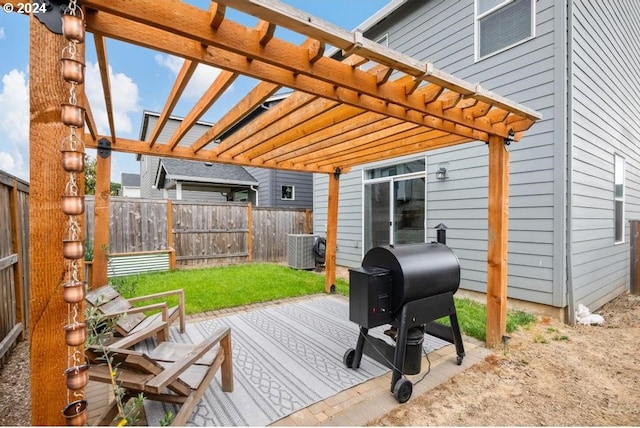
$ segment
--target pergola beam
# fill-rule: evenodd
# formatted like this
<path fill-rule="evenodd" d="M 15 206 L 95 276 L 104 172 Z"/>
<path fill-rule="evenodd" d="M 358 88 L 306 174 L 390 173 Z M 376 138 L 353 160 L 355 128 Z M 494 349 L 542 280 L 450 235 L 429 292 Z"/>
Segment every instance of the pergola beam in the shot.
<path fill-rule="evenodd" d="M 194 160 L 208 162 L 215 162 L 245 166 L 256 166 L 250 162 L 239 159 L 220 158 L 213 149 L 199 151 L 197 155 L 193 153 L 192 148 L 179 146 L 173 149 L 165 144 L 157 144 L 151 147 L 138 140 L 119 138 L 117 147 L 112 147 L 113 151 L 143 155 L 155 156 L 189 160 Z M 85 140 L 85 147 L 93 149 L 98 149 L 97 141 L 90 139 L 90 134 L 84 134 Z M 285 164 L 274 166 L 264 165 L 264 167 L 272 169 L 282 169 L 300 172 L 300 169 L 293 166 L 288 166 Z M 328 173 L 334 169 L 326 168 L 308 168 L 304 172 L 319 173 Z M 98 139 L 105 138 L 109 139 L 109 136 L 99 135 Z M 348 172 L 348 169 L 344 169 L 343 172 Z"/>
<path fill-rule="evenodd" d="M 87 13 L 87 28 L 94 32 L 120 40 L 126 41 L 205 63 L 221 68 L 237 70 L 243 74 L 262 80 L 288 87 L 320 97 L 334 100 L 405 121 L 409 121 L 432 128 L 441 129 L 474 140 L 487 141 L 488 133 L 467 126 L 454 123 L 454 115 L 445 120 L 392 104 L 387 101 L 365 96 L 357 92 L 335 87 L 336 86 L 304 75 L 299 75 L 259 61 L 248 61 L 243 57 L 230 52 L 210 47 L 203 47 L 200 43 L 104 13 Z M 500 135 L 509 135 L 505 124 L 498 124 L 491 129 Z M 461 121 L 460 117 L 455 121 Z"/>
<path fill-rule="evenodd" d="M 281 88 L 279 85 L 267 82 L 261 82 L 221 118 L 206 132 L 190 146 L 195 154 L 230 129 L 250 112 L 256 109 Z"/>
<path fill-rule="evenodd" d="M 349 106 L 341 106 L 336 102 L 318 99 L 306 106 L 269 127 L 254 143 L 248 144 L 251 139 L 242 143 L 241 155 L 246 158 L 254 160 L 272 150 L 299 139 L 314 133 L 330 125 L 340 123 L 362 113 L 362 110 Z"/>
<path fill-rule="evenodd" d="M 314 62 L 309 61 L 308 49 L 274 38 L 265 46 L 259 44 L 259 31 L 245 27 L 225 19 L 215 32 L 203 24 L 209 20 L 207 12 L 187 4 L 176 3 L 170 13 L 158 8 L 154 0 L 139 0 L 134 4 L 125 0 L 85 0 L 86 6 L 102 10 L 97 15 L 107 13 L 140 23 L 147 27 L 143 33 L 149 33 L 152 28 L 164 34 L 160 38 L 176 37 L 188 39 L 207 46 L 213 57 L 207 58 L 212 65 L 224 68 L 232 61 L 238 65 L 233 68 L 237 71 L 264 80 L 269 77 L 262 74 L 254 75 L 255 63 L 260 62 L 280 70 L 274 77 L 283 85 L 324 97 L 328 94 L 313 91 L 313 87 L 328 83 L 333 93 L 336 82 L 340 82 L 340 87 L 357 95 L 366 95 L 384 103 L 392 103 L 404 109 L 411 109 L 436 119 L 449 121 L 461 127 L 482 131 L 479 139 L 486 140 L 488 133 L 507 137 L 508 129 L 500 124 L 492 125 L 484 120 L 468 118 L 458 114 L 450 114 L 426 103 L 419 90 L 408 96 L 405 86 L 389 82 L 379 86 L 376 74 L 356 69 L 331 58 L 323 57 Z M 475 87 L 455 78 L 445 78 L 444 72 L 425 66 L 423 76 L 438 76 L 433 79 L 439 86 L 454 87 L 464 95 L 472 95 Z M 307 76 L 310 81 L 305 89 L 296 87 L 295 77 Z M 120 34 L 118 38 L 134 43 L 145 43 L 130 34 Z M 234 55 L 242 57 L 242 61 L 251 60 L 241 68 Z M 88 15 L 88 28 L 101 32 L 89 24 L 90 20 Z M 154 45 L 158 48 L 159 40 L 154 40 Z"/>
<path fill-rule="evenodd" d="M 294 143 L 290 143 L 273 150 L 259 158 L 262 163 L 277 163 L 285 161 L 292 158 L 298 158 L 319 149 L 327 148 L 340 143 L 351 138 L 356 138 L 373 132 L 381 128 L 385 128 L 401 122 L 396 119 L 386 118 L 377 114 L 366 112 L 362 112 L 361 114 L 346 122 L 340 122 L 340 126 L 333 126 L 325 128 L 322 132 L 305 136 Z"/>

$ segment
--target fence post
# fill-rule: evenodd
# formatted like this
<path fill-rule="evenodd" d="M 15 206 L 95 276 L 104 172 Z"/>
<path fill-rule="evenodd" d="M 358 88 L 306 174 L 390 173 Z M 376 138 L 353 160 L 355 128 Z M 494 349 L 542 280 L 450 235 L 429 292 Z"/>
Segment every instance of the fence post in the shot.
<path fill-rule="evenodd" d="M 311 210 L 309 209 L 305 209 L 305 234 L 311 234 L 312 227 L 311 226 Z"/>
<path fill-rule="evenodd" d="M 248 229 L 247 246 L 248 260 L 250 263 L 253 259 L 253 229 L 252 204 L 248 203 L 247 209 L 247 213 L 248 219 L 247 218 Z"/>
<path fill-rule="evenodd" d="M 168 198 L 167 203 L 167 211 L 166 215 L 167 221 L 167 244 L 169 251 L 169 261 L 170 265 L 169 266 L 170 270 L 176 270 L 176 253 L 174 245 L 173 234 L 173 215 L 172 200 Z"/>
<path fill-rule="evenodd" d="M 25 330 L 27 328 L 25 320 L 23 286 L 23 262 L 22 245 L 20 235 L 20 207 L 18 193 L 18 183 L 15 178 L 12 184 L 12 188 L 9 197 L 9 203 L 11 227 L 11 232 L 12 248 L 11 252 L 17 254 L 17 262 L 13 265 L 14 277 L 15 301 L 15 308 L 16 322 L 22 323 L 22 329 L 19 338 L 20 342 L 24 340 Z"/>

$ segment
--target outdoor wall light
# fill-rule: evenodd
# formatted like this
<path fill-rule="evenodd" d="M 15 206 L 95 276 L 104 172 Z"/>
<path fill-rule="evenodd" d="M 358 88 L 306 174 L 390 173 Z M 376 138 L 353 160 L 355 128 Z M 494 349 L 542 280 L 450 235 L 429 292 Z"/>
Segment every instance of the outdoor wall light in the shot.
<path fill-rule="evenodd" d="M 443 180 L 447 178 L 447 174 L 446 176 L 447 171 L 446 168 L 442 167 L 441 167 L 436 171 L 435 176 L 436 174 L 436 179 L 441 180 Z"/>

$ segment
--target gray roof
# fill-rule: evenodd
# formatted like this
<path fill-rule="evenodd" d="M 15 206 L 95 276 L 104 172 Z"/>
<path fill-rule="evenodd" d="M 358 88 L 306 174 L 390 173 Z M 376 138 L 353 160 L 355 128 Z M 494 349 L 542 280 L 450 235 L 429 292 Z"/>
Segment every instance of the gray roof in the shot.
<path fill-rule="evenodd" d="M 138 174 L 126 173 L 121 173 L 121 184 L 122 186 L 131 187 L 140 187 L 140 175 Z"/>
<path fill-rule="evenodd" d="M 174 180 L 196 182 L 221 184 L 244 185 L 258 185 L 258 181 L 246 170 L 241 166 L 226 164 L 174 159 L 166 158 L 162 158 L 160 163 L 157 182 L 160 187 L 164 185 L 165 178 Z"/>

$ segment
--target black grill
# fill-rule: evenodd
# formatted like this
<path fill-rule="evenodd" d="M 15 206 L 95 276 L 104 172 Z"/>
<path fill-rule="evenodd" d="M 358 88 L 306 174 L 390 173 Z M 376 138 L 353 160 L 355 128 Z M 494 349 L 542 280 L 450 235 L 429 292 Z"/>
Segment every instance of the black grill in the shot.
<path fill-rule="evenodd" d="M 347 350 L 344 356 L 344 362 L 347 367 L 358 369 L 363 352 L 393 370 L 391 390 L 399 402 L 405 402 L 411 397 L 412 383 L 402 375 L 420 373 L 424 333 L 429 334 L 455 344 L 457 356 L 456 363 L 461 364 L 464 353 L 453 297 L 460 284 L 460 267 L 456 255 L 443 243 L 375 247 L 367 252 L 360 268 L 350 269 L 350 320 L 360 325 L 360 333 L 356 348 Z M 368 335 L 368 329 L 390 323 L 390 327 L 385 333 L 393 339 L 395 344 L 391 345 L 384 340 Z M 450 328 L 432 321 L 447 316 L 450 320 Z"/>

